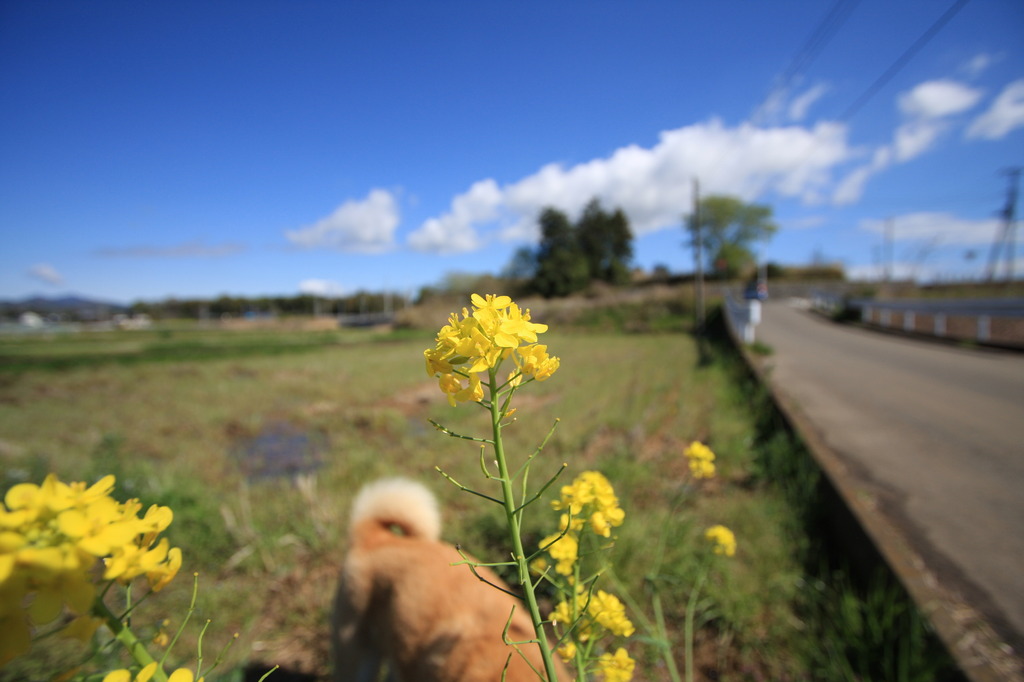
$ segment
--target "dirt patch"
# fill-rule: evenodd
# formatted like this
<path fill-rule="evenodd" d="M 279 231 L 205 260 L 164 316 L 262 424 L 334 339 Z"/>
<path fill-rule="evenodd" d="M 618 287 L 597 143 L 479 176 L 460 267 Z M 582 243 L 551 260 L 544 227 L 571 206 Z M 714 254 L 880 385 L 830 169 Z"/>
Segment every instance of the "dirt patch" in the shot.
<path fill-rule="evenodd" d="M 247 667 L 255 673 L 262 669 L 261 675 L 275 665 L 281 666 L 268 680 L 276 680 L 280 672 L 282 679 L 327 680 L 330 670 L 329 623 L 331 604 L 338 579 L 341 562 L 341 557 L 321 556 L 307 558 L 289 573 L 273 581 L 266 593 L 266 607 L 254 630 L 253 657 L 258 660 Z"/>

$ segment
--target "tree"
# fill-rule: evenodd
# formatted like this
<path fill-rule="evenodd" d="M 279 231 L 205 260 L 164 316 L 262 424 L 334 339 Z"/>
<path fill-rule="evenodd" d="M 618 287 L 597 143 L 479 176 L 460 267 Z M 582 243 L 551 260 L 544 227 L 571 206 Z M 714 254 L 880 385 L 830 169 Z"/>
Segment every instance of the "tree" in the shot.
<path fill-rule="evenodd" d="M 575 227 L 581 249 L 586 260 L 590 278 L 616 285 L 628 284 L 630 277 L 630 266 L 633 254 L 632 235 L 627 218 L 620 208 L 609 214 L 605 212 L 596 198 L 588 203 Z"/>
<path fill-rule="evenodd" d="M 542 211 L 539 219 L 541 237 L 537 252 L 535 272 L 532 285 L 536 292 L 545 297 L 555 297 L 566 296 L 584 288 L 590 280 L 587 261 L 576 237 L 576 233 L 567 216 L 557 209 L 547 208 Z"/>
<path fill-rule="evenodd" d="M 507 279 L 518 280 L 532 280 L 537 270 L 537 255 L 533 248 L 527 246 L 523 246 L 517 249 L 510 261 L 501 272 L 501 276 Z"/>
<path fill-rule="evenodd" d="M 535 252 L 525 248 L 516 252 L 505 272 L 520 276 L 532 271 L 531 287 L 535 292 L 546 297 L 564 296 L 583 290 L 593 279 L 619 286 L 628 283 L 633 255 L 632 236 L 627 217 L 620 208 L 609 214 L 600 205 L 599 200 L 595 199 L 588 203 L 577 222 L 573 225 L 564 213 L 551 207 L 545 208 L 540 215 L 541 240 Z"/>
<path fill-rule="evenodd" d="M 716 275 L 726 278 L 736 278 L 756 263 L 753 247 L 757 241 L 767 240 L 779 229 L 772 219 L 772 210 L 770 206 L 745 203 L 737 197 L 722 195 L 710 195 L 701 199 L 698 207 L 699 223 L 696 227 L 700 229 L 704 252 L 707 256 L 706 263 Z M 692 215 L 688 222 L 693 230 Z"/>

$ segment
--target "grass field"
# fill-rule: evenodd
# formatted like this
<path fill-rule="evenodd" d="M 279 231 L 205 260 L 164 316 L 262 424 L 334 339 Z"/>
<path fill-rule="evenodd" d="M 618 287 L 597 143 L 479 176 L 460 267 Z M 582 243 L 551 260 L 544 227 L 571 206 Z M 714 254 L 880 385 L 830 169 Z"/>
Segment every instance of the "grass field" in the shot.
<path fill-rule="evenodd" d="M 205 645 L 211 651 L 239 632 L 228 662 L 236 680 L 244 664 L 275 665 L 319 677 L 328 671 L 327 615 L 341 557 L 349 504 L 361 483 L 397 473 L 425 481 L 438 495 L 446 512 L 444 536 L 486 560 L 499 560 L 507 552 L 497 508 L 450 485 L 434 469 L 439 466 L 458 480 L 482 487 L 476 447 L 467 441 L 449 438 L 429 426 L 432 418 L 461 433 L 483 435 L 485 415 L 472 404 L 451 408 L 424 371 L 422 350 L 432 343 L 436 328 L 390 333 L 376 331 L 220 330 L 177 325 L 143 332 L 0 339 L 0 461 L 2 488 L 55 471 L 65 480 L 94 480 L 107 472 L 118 475 L 117 495 L 172 506 L 176 515 L 168 536 L 185 552 L 185 569 L 169 588 L 144 606 L 147 622 L 181 619 L 191 592 L 190 571 L 201 573 L 197 620 L 212 619 Z M 783 462 L 795 446 L 790 438 L 765 435 L 763 396 L 737 378 L 735 359 L 719 350 L 701 354 L 682 317 L 660 314 L 631 327 L 621 311 L 587 316 L 577 326 L 553 327 L 544 340 L 563 365 L 549 381 L 532 385 L 516 397 L 518 422 L 506 432 L 506 448 L 513 459 L 530 454 L 558 417 L 559 424 L 530 475 L 538 483 L 566 462 L 565 482 L 586 469 L 599 469 L 611 480 L 627 514 L 612 555 L 614 579 L 636 604 L 635 623 L 650 617 L 648 584 L 660 585 L 675 656 L 682 666 L 682 623 L 706 527 L 722 523 L 735 531 L 740 549 L 713 573 L 699 601 L 695 659 L 699 679 L 830 679 L 823 665 L 806 595 L 832 587 L 808 584 L 806 524 L 784 488 L 768 482 L 765 462 Z M 32 658 L 12 665 L 0 678 L 47 677 L 56 659 L 70 662 L 75 653 L 44 642 Z M 705 483 L 691 480 L 681 452 L 693 439 L 708 443 L 718 456 L 718 477 Z M 639 681 L 667 679 L 663 665 L 641 631 L 630 643 Z M 539 506 L 525 521 L 533 542 L 552 531 L 557 518 Z M 194 634 L 174 651 L 187 659 Z M 270 446 L 290 449 L 283 465 Z M 659 333 L 624 333 L 630 327 Z"/>

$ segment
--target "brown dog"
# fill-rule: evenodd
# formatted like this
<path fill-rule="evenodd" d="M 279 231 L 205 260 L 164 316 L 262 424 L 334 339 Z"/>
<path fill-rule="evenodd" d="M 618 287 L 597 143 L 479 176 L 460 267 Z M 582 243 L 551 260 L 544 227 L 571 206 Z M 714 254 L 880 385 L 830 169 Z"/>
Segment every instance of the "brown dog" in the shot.
<path fill-rule="evenodd" d="M 544 679 L 542 659 L 536 643 L 519 646 L 529 663 L 502 639 L 506 623 L 515 608 L 507 637 L 513 643 L 535 638 L 533 626 L 523 603 L 476 578 L 466 565 L 452 566 L 463 560 L 453 546 L 440 541 L 440 515 L 435 498 L 423 485 L 406 479 L 384 479 L 362 488 L 353 505 L 350 524 L 350 546 L 335 599 L 332 629 L 335 682 L 375 682 L 382 667 L 388 668 L 388 680 L 398 682 L 498 682 L 503 678 L 508 682 L 533 682 Z M 477 573 L 496 584 L 506 586 L 492 571 L 481 567 Z M 555 654 L 560 681 L 571 677 Z"/>

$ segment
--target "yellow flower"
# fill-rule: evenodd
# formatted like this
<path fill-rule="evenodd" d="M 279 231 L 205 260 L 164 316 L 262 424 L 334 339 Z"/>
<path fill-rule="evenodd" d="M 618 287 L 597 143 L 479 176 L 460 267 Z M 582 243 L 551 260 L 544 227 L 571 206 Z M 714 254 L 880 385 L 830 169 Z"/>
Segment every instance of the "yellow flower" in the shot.
<path fill-rule="evenodd" d="M 721 525 L 715 525 L 708 529 L 705 534 L 706 539 L 714 544 L 713 550 L 715 554 L 724 555 L 730 557 L 734 556 L 736 549 L 736 542 L 735 537 L 732 531 L 726 527 Z"/>
<path fill-rule="evenodd" d="M 186 668 L 179 668 L 172 672 L 168 677 L 168 682 L 204 682 L 204 676 L 196 679 L 192 671 Z"/>
<path fill-rule="evenodd" d="M 535 344 L 520 348 L 514 358 L 517 368 L 515 382 L 521 381 L 522 376 L 532 377 L 538 381 L 543 381 L 550 377 L 560 366 L 560 360 L 556 357 L 549 356 L 547 352 L 547 346 L 540 344 Z"/>
<path fill-rule="evenodd" d="M 170 642 L 170 636 L 167 630 L 170 624 L 169 618 L 162 621 L 157 632 L 152 639 L 153 644 L 160 647 L 166 647 Z"/>
<path fill-rule="evenodd" d="M 553 623 L 560 624 L 567 626 L 571 625 L 573 621 L 572 610 L 569 603 L 563 600 L 558 603 L 552 612 L 549 617 Z"/>
<path fill-rule="evenodd" d="M 708 478 L 712 478 L 715 474 L 715 468 L 714 461 L 716 457 L 712 450 L 704 444 L 697 441 L 695 441 L 685 448 L 683 454 L 687 458 L 692 475 L 697 479 Z"/>
<path fill-rule="evenodd" d="M 137 675 L 133 677 L 128 669 L 121 669 L 112 671 L 103 678 L 103 682 L 147 682 L 152 678 L 156 671 L 158 666 L 158 662 L 152 662 L 141 669 Z"/>
<path fill-rule="evenodd" d="M 573 641 L 569 640 L 562 646 L 557 649 L 557 652 L 562 659 L 567 662 L 571 662 L 575 657 L 577 649 L 576 645 Z"/>
<path fill-rule="evenodd" d="M 616 596 L 599 589 L 591 598 L 587 608 L 588 615 L 592 617 L 594 621 L 615 635 L 629 637 L 636 631 L 631 621 L 626 617 L 624 604 Z"/>
<path fill-rule="evenodd" d="M 463 309 L 461 318 L 454 312 L 437 334 L 434 348 L 424 350 L 425 367 L 428 376 L 439 378 L 439 387 L 453 406 L 458 402 L 480 402 L 483 398 L 483 391 L 479 374 L 496 369 L 502 361 L 511 356 L 517 368 L 510 376 L 512 385 L 519 385 L 524 378 L 542 381 L 550 377 L 559 365 L 559 359 L 548 355 L 546 346 L 537 344 L 537 335 L 547 330 L 546 325 L 531 322 L 529 310 L 523 311 L 507 296 L 472 294 L 473 312 Z"/>
<path fill-rule="evenodd" d="M 570 534 L 553 534 L 540 541 L 540 548 L 545 549 L 557 563 L 555 569 L 557 573 L 568 576 L 573 575 L 573 566 L 578 558 L 578 540 Z"/>
<path fill-rule="evenodd" d="M 587 471 L 582 473 L 569 485 L 562 487 L 560 499 L 552 502 L 552 508 L 556 510 L 569 510 L 573 517 L 572 530 L 578 530 L 582 524 L 577 527 L 577 520 L 582 518 L 589 505 L 589 521 L 592 529 L 595 533 L 604 537 L 611 537 L 611 527 L 618 527 L 623 523 L 625 515 L 619 504 L 613 488 L 607 478 L 598 471 Z M 567 521 L 563 518 L 562 526 L 564 530 Z"/>
<path fill-rule="evenodd" d="M 6 660 L 27 650 L 31 626 L 51 623 L 67 610 L 76 617 L 63 631 L 69 636 L 88 639 L 99 623 L 87 616 L 96 597 L 93 568 L 101 559 L 106 567 L 106 577 L 126 583 L 141 575 L 146 576 L 153 590 L 160 590 L 181 568 L 181 549 L 170 548 L 166 538 L 157 542 L 157 537 L 173 520 L 170 508 L 153 505 L 140 518 L 141 505 L 136 499 L 120 503 L 110 497 L 116 479 L 107 475 L 89 487 L 84 482 L 64 483 L 51 473 L 41 485 L 21 483 L 6 491 L 0 510 L 0 630 L 5 633 L 0 650 L 0 659 Z"/>
<path fill-rule="evenodd" d="M 110 672 L 104 677 L 102 682 L 148 682 L 156 672 L 158 663 L 152 662 L 146 666 L 133 678 L 131 672 L 126 669 L 121 669 Z M 186 668 L 179 668 L 172 672 L 168 677 L 169 682 L 193 682 L 194 678 L 192 671 Z M 204 678 L 199 678 L 198 682 L 202 682 Z"/>
<path fill-rule="evenodd" d="M 597 671 L 603 678 L 604 682 L 629 682 L 632 678 L 635 666 L 635 662 L 628 654 L 624 648 L 620 647 L 614 654 L 608 653 L 602 654 L 598 660 L 597 665 Z"/>

